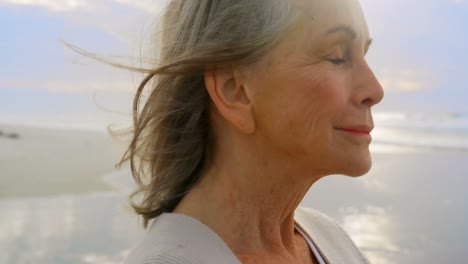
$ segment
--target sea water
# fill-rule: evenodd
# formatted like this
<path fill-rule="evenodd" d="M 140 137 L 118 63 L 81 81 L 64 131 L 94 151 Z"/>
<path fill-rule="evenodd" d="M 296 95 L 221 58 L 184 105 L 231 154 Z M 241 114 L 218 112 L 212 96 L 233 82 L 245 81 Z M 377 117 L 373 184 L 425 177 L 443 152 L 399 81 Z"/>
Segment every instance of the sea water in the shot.
<path fill-rule="evenodd" d="M 391 113 L 378 113 L 374 114 L 375 128 L 373 132 L 373 149 L 377 150 L 386 148 L 398 148 L 398 147 L 410 149 L 447 150 L 468 151 L 468 114 L 462 113 L 412 113 L 395 112 Z"/>

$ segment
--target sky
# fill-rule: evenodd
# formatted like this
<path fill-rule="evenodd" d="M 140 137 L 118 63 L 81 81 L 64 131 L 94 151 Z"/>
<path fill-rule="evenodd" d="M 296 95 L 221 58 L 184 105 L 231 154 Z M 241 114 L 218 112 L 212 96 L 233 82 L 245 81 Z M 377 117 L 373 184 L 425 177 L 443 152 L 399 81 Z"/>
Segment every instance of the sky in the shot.
<path fill-rule="evenodd" d="M 0 122 L 44 124 L 73 127 L 100 127 L 113 121 L 124 124 L 130 116 L 133 93 L 142 75 L 112 68 L 77 54 L 64 46 L 62 40 L 72 43 L 93 53 L 115 60 L 137 62 L 141 54 L 147 54 L 144 43 L 148 43 L 159 12 L 166 0 L 0 0 Z M 384 87 L 386 96 L 383 102 L 374 108 L 378 112 L 459 112 L 468 113 L 468 67 L 468 0 L 361 0 L 374 41 L 366 58 Z"/>

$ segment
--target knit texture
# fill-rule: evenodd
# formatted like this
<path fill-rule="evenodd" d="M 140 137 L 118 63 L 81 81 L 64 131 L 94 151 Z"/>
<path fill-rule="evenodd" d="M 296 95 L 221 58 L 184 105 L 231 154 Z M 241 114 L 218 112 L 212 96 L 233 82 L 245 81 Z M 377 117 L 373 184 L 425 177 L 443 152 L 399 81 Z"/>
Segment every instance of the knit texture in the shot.
<path fill-rule="evenodd" d="M 239 264 L 241 263 L 221 238 L 207 226 L 195 219 L 185 215 L 170 213 L 165 213 L 156 218 L 152 224 L 145 238 L 140 245 L 131 252 L 125 264 Z M 369 264 L 369 263 L 350 238 L 337 223 L 330 218 L 314 210 L 298 207 L 295 213 L 296 226 L 300 228 L 307 237 L 315 244 L 321 255 L 328 264 Z"/>

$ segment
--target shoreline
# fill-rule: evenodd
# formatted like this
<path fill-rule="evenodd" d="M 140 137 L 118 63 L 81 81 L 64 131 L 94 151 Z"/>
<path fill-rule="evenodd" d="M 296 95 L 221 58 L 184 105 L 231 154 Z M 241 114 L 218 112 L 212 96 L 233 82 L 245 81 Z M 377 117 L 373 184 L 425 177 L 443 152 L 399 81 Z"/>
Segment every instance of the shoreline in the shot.
<path fill-rule="evenodd" d="M 114 187 L 102 180 L 103 176 L 115 172 L 115 166 L 123 152 L 125 146 L 118 142 L 110 135 L 104 132 L 73 130 L 64 130 L 52 128 L 43 128 L 0 124 L 0 129 L 3 135 L 15 133 L 18 137 L 10 138 L 0 135 L 0 199 L 12 199 L 24 197 L 38 197 L 115 191 Z"/>
<path fill-rule="evenodd" d="M 32 127 L 27 125 L 19 126 L 0 123 L 0 199 L 12 199 L 24 197 L 48 197 L 60 195 L 69 195 L 103 192 L 119 192 L 127 195 L 134 191 L 136 186 L 128 166 L 116 169 L 115 165 L 124 152 L 125 145 L 118 141 L 107 132 L 101 131 Z M 387 158 L 394 159 L 394 155 L 414 155 L 415 161 L 420 154 L 429 155 L 439 155 L 443 153 L 451 155 L 466 155 L 468 152 L 450 148 L 444 149 L 381 143 L 377 141 L 371 144 L 371 152 L 376 161 L 374 165 L 377 165 Z M 10 134 L 18 135 L 14 137 L 4 136 Z"/>

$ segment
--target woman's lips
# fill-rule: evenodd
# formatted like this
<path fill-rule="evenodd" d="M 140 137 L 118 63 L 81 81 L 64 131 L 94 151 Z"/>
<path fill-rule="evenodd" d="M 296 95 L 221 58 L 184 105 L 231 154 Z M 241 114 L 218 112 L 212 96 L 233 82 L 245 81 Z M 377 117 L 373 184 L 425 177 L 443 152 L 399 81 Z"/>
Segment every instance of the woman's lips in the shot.
<path fill-rule="evenodd" d="M 362 131 L 351 130 L 343 129 L 339 129 L 341 130 L 352 134 L 366 136 L 366 135 L 369 136 L 370 134 L 370 132 Z"/>
<path fill-rule="evenodd" d="M 352 133 L 358 134 L 362 134 L 369 135 L 370 133 L 370 131 L 368 130 L 363 130 L 347 129 L 339 129 L 341 130 Z"/>
<path fill-rule="evenodd" d="M 337 129 L 341 131 L 346 133 L 345 134 L 357 139 L 361 139 L 367 141 L 371 141 L 372 139 L 370 133 L 373 129 L 372 127 L 368 126 L 355 126 L 357 127 L 343 128 L 339 128 Z"/>
<path fill-rule="evenodd" d="M 358 126 L 346 127 L 337 129 L 341 130 L 354 133 L 370 134 L 370 133 L 373 129 L 373 127 L 371 126 L 364 125 L 360 125 Z"/>

